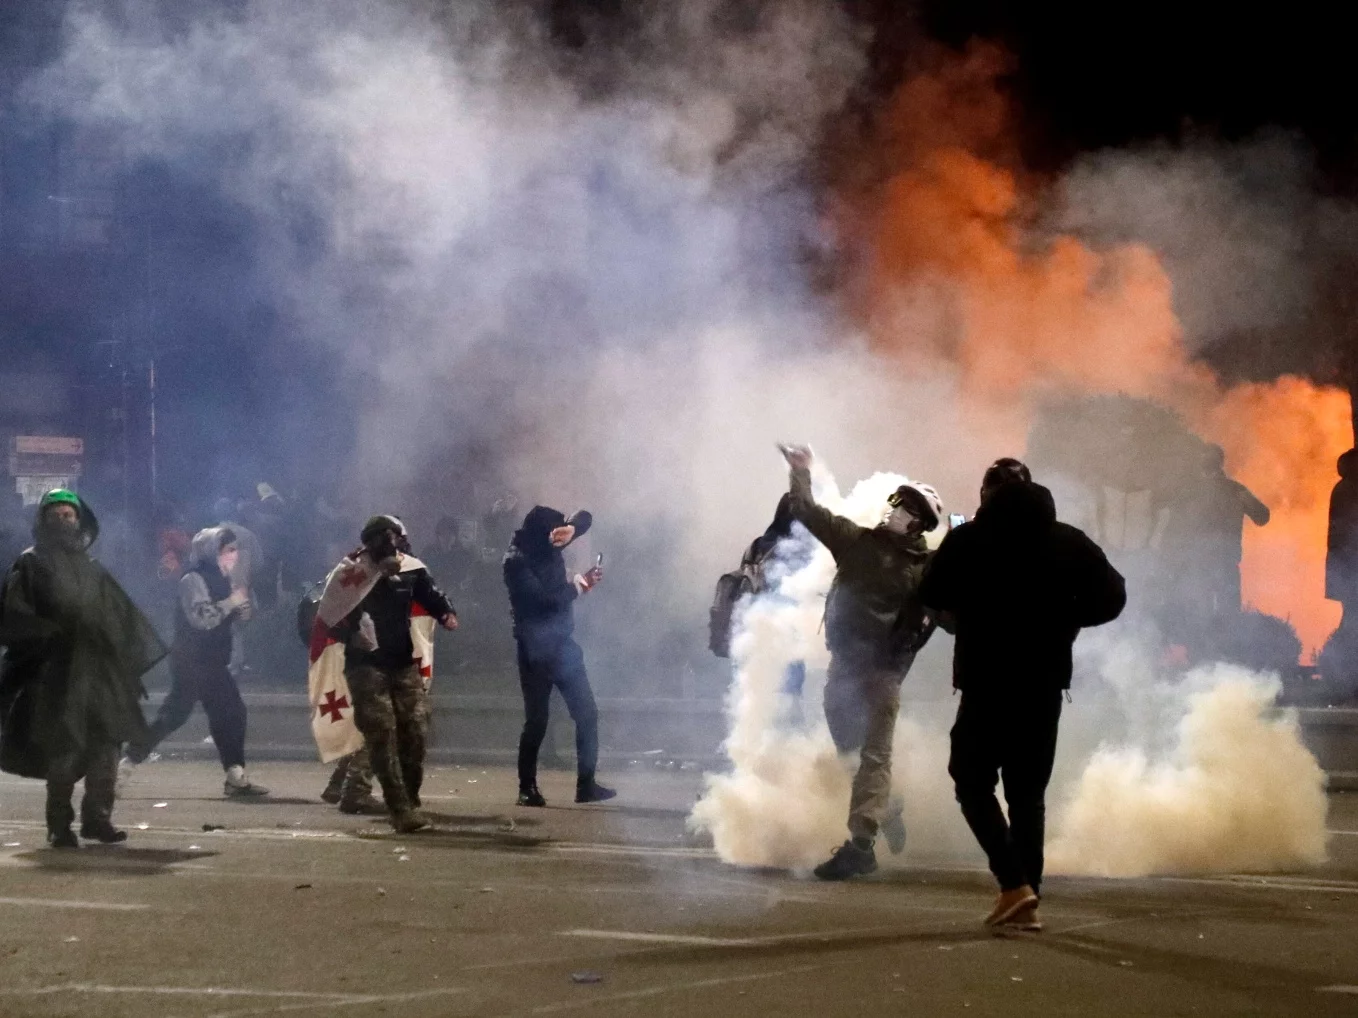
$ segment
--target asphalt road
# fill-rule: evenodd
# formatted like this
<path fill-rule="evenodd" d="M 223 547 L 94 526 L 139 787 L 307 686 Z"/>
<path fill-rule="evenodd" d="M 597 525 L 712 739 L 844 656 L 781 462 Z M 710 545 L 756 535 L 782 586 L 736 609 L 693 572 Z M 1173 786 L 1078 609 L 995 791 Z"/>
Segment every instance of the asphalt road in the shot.
<path fill-rule="evenodd" d="M 0 779 L 0 1016 L 507 1015 L 555 1014 L 692 1016 L 917 1014 L 926 1015 L 1358 1015 L 1358 797 L 1331 798 L 1331 862 L 1317 871 L 1270 878 L 1221 876 L 1115 881 L 1053 878 L 1043 903 L 1046 932 L 993 937 L 979 923 L 994 894 L 989 878 L 969 860 L 914 860 L 843 886 L 724 866 L 683 827 L 698 782 L 696 774 L 635 770 L 619 776 L 619 804 L 523 810 L 510 806 L 514 784 L 508 770 L 443 767 L 429 773 L 425 805 L 439 823 L 435 832 L 397 837 L 379 820 L 346 817 L 316 799 L 326 773 L 319 764 L 260 764 L 255 778 L 273 786 L 271 799 L 252 804 L 220 799 L 221 773 L 213 764 L 173 762 L 144 766 L 115 818 L 133 834 L 127 845 L 57 853 L 44 847 L 39 783 Z M 572 776 L 553 772 L 542 783 L 549 800 L 568 803 Z"/>

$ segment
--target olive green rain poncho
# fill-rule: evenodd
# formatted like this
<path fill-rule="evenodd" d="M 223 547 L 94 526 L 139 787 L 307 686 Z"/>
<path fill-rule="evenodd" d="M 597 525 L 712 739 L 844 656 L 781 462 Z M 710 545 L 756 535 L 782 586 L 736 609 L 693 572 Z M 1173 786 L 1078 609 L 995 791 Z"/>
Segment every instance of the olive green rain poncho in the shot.
<path fill-rule="evenodd" d="M 115 580 L 88 554 L 100 531 L 96 517 L 80 497 L 59 490 L 44 497 L 34 529 L 35 544 L 18 558 L 6 577 L 0 602 L 0 643 L 6 647 L 0 669 L 0 770 L 32 778 L 47 778 L 49 761 L 72 754 L 83 755 L 92 733 L 120 743 L 145 738 L 147 727 L 138 701 L 147 695 L 140 678 L 168 653 L 152 626 Z M 44 508 L 59 501 L 75 505 L 79 513 L 79 534 L 44 524 Z"/>

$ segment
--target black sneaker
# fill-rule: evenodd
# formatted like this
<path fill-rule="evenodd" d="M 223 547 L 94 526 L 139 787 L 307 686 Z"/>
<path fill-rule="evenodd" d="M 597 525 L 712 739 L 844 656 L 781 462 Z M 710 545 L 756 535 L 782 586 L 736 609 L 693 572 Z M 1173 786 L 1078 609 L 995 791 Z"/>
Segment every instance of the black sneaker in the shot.
<path fill-rule="evenodd" d="M 906 844 L 906 830 L 901 812 L 893 811 L 882 823 L 880 829 L 891 855 L 898 855 L 902 853 Z"/>
<path fill-rule="evenodd" d="M 414 810 L 404 810 L 390 815 L 390 822 L 394 830 L 403 834 L 410 834 L 429 829 L 432 825 L 428 819 Z"/>
<path fill-rule="evenodd" d="M 521 789 L 516 803 L 520 806 L 531 807 L 545 807 L 547 804 L 545 799 L 537 787 L 535 785 L 527 789 Z"/>
<path fill-rule="evenodd" d="M 105 844 L 113 844 L 125 842 L 128 836 L 125 831 L 117 829 L 107 820 L 82 823 L 80 830 L 80 837 L 87 840 L 96 840 Z"/>
<path fill-rule="evenodd" d="M 56 849 L 79 849 L 79 843 L 70 826 L 55 830 L 49 830 L 48 839 L 50 847 Z"/>
<path fill-rule="evenodd" d="M 835 850 L 829 860 L 814 869 L 814 875 L 823 880 L 844 880 L 855 876 L 871 874 L 878 868 L 873 847 L 860 848 L 850 840 Z"/>
<path fill-rule="evenodd" d="M 586 784 L 578 785 L 575 799 L 575 803 L 584 803 L 603 802 L 613 798 L 618 794 L 615 790 L 592 781 Z"/>
<path fill-rule="evenodd" d="M 341 803 L 341 789 L 334 786 L 327 786 L 320 796 L 321 801 L 326 804 L 335 805 Z"/>

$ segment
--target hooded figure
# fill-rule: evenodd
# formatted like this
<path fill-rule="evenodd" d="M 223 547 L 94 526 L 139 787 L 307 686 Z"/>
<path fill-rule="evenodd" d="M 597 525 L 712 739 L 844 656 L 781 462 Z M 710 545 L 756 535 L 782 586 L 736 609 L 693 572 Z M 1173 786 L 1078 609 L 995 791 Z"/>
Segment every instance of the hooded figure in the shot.
<path fill-rule="evenodd" d="M 790 469 L 790 506 L 792 513 L 833 556 L 837 572 L 824 609 L 826 642 L 831 655 L 824 695 L 826 719 L 837 750 L 842 754 L 860 753 L 849 804 L 848 840 L 814 871 L 820 879 L 839 880 L 873 872 L 877 867 L 874 844 L 880 830 L 894 855 L 904 850 L 905 834 L 901 804 L 891 797 L 892 740 L 899 708 L 900 688 L 916 654 L 934 631 L 917 594 L 929 553 L 924 535 L 939 526 L 943 507 L 932 487 L 913 483 L 901 485 L 889 498 L 881 525 L 866 528 L 815 503 L 810 474 L 812 455 L 808 448 L 782 447 Z"/>
<path fill-rule="evenodd" d="M 225 774 L 224 793 L 231 798 L 266 795 L 268 790 L 249 781 L 245 774 L 246 707 L 230 669 L 235 625 L 249 618 L 251 606 L 248 590 L 234 582 L 239 558 L 239 537 L 231 527 L 220 526 L 203 529 L 192 539 L 188 567 L 179 582 L 175 621 L 175 638 L 171 656 L 172 686 L 144 738 L 132 741 L 121 769 L 126 779 L 133 765 L 142 763 L 163 739 L 181 727 L 189 718 L 196 702 L 201 702 L 208 719 L 209 730 Z"/>
<path fill-rule="evenodd" d="M 520 678 L 525 706 L 525 722 L 518 750 L 519 805 L 545 806 L 545 800 L 536 786 L 537 756 L 548 726 L 550 695 L 554 686 L 560 691 L 576 727 L 577 771 L 576 803 L 610 800 L 617 793 L 595 782 L 598 752 L 597 709 L 580 648 L 573 638 L 573 602 L 592 589 L 603 576 L 600 567 L 568 578 L 562 550 L 591 528 L 592 516 L 583 510 L 569 518 L 550 507 L 535 506 L 512 537 L 502 568 L 510 602 Z"/>
<path fill-rule="evenodd" d="M 23 552 L 7 574 L 0 609 L 0 642 L 6 646 L 0 673 L 0 770 L 47 781 L 47 833 L 54 847 L 76 848 L 71 801 L 76 780 L 86 779 L 81 812 L 81 836 L 109 843 L 127 838 L 111 824 L 120 743 L 144 738 L 147 728 L 137 700 L 146 696 L 141 679 L 167 652 L 148 620 L 89 552 L 98 537 L 99 523 L 87 504 L 76 494 L 58 488 L 42 498 L 33 531 L 35 546 Z"/>
<path fill-rule="evenodd" d="M 1072 677 L 1072 647 L 1080 629 L 1106 623 L 1119 616 L 1126 602 L 1125 583 L 1098 546 L 1081 531 L 1058 521 L 1051 491 L 1030 481 L 1027 468 L 1013 460 L 998 463 L 986 474 L 976 519 L 951 531 L 933 557 L 919 595 L 955 633 L 954 684 L 962 695 L 951 739 L 949 770 L 964 817 L 986 855 L 1001 892 L 986 924 L 1040 929 L 1036 911 L 1044 864 L 1045 792 L 1053 768 L 1062 698 Z M 1007 821 L 994 792 L 1001 777 L 1008 806 Z M 1022 470 L 1000 469 L 1007 462 Z"/>

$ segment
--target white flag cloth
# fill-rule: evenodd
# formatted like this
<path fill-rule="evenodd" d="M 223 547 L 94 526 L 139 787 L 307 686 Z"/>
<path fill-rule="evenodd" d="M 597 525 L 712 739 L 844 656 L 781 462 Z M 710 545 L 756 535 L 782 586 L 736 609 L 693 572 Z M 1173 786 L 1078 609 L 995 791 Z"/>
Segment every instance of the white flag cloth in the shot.
<path fill-rule="evenodd" d="M 312 630 L 308 679 L 312 730 L 322 762 L 329 762 L 362 749 L 364 739 L 354 723 L 352 700 L 344 673 L 345 647 L 331 635 L 330 629 L 350 614 L 371 591 L 381 577 L 381 570 L 366 556 L 346 557 L 327 578 Z M 417 603 L 412 606 L 411 635 L 416 661 L 427 689 L 432 681 L 435 620 Z M 404 555 L 402 573 L 425 568 L 422 562 L 410 555 Z"/>

